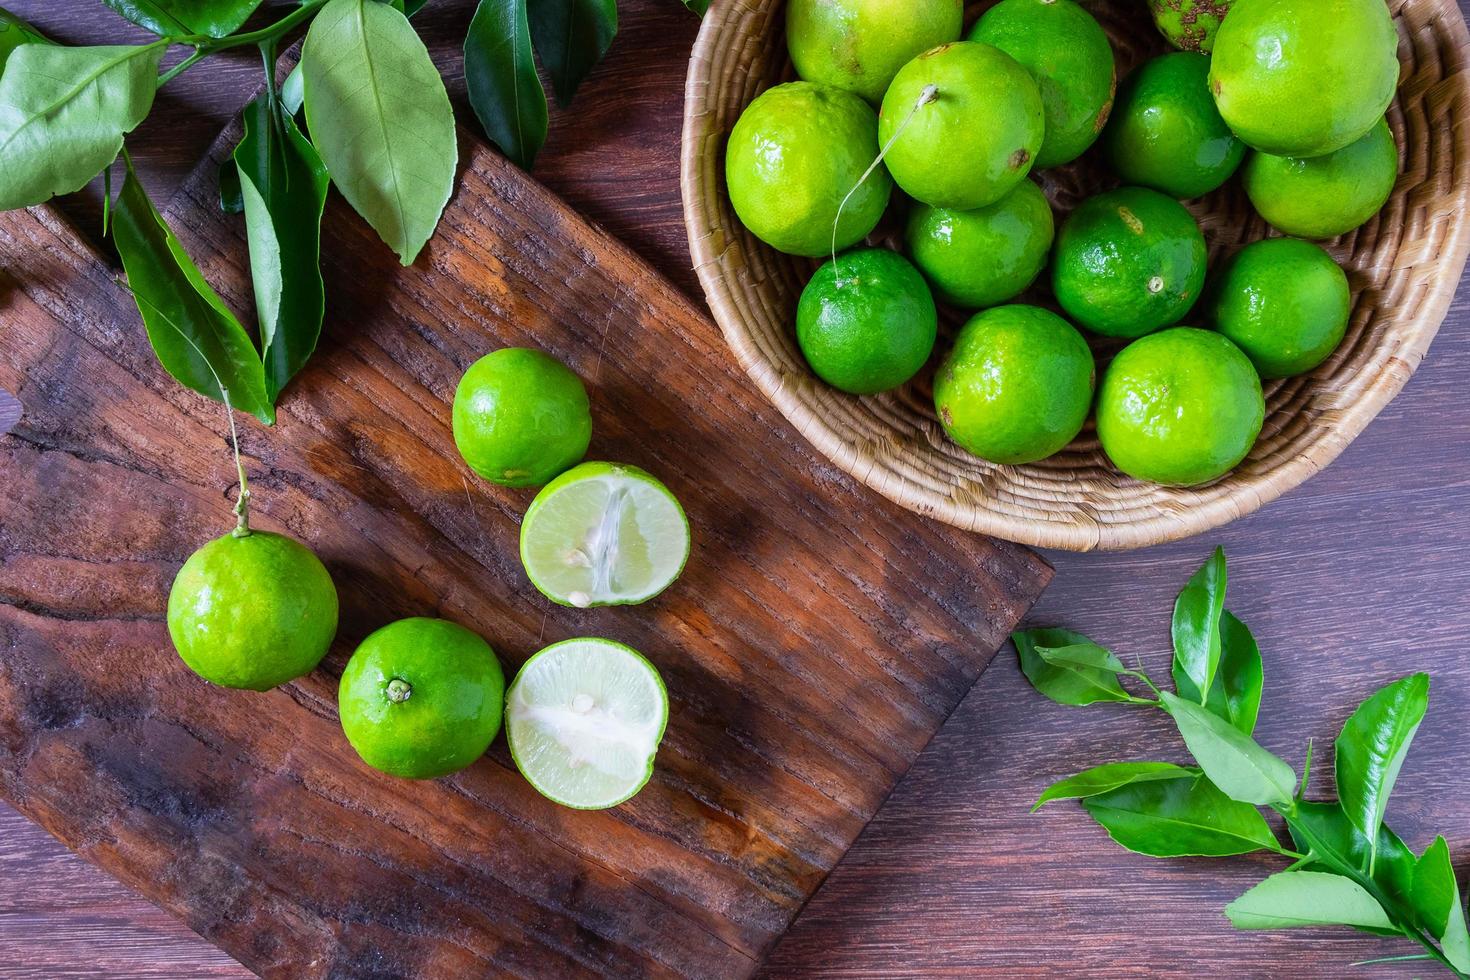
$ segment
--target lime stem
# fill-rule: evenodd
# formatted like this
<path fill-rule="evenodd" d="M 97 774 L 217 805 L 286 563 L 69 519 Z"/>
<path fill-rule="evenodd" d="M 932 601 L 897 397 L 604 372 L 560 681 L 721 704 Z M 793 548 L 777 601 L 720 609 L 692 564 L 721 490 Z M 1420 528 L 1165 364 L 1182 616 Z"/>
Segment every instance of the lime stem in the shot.
<path fill-rule="evenodd" d="M 386 689 L 387 698 L 394 703 L 402 703 L 410 697 L 412 690 L 411 684 L 401 678 L 393 677 L 388 683 Z"/>
<path fill-rule="evenodd" d="M 250 496 L 248 481 L 241 457 L 237 430 L 227 388 L 220 386 L 221 393 L 226 409 L 234 458 L 240 485 L 240 492 L 233 510 L 237 519 L 237 524 L 232 533 L 235 538 L 242 538 L 250 536 L 248 509 Z"/>

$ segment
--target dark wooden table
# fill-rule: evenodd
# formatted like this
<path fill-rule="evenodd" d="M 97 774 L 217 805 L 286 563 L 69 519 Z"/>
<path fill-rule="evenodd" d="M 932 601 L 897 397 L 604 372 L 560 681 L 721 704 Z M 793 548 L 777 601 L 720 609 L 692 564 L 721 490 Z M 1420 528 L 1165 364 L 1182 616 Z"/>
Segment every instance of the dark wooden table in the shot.
<path fill-rule="evenodd" d="M 1352 961 L 1412 950 L 1344 932 L 1236 934 L 1220 912 L 1225 902 L 1283 863 L 1265 858 L 1157 861 L 1124 853 L 1070 804 L 1029 817 L 1027 807 L 1049 780 L 1101 761 L 1181 755 L 1164 719 L 1113 708 L 1063 709 L 1032 693 L 1004 650 L 778 948 L 768 967 L 772 976 L 1092 975 L 1343 977 Z M 1422 668 L 1434 674 L 1431 709 L 1398 784 L 1389 819 L 1418 848 L 1440 832 L 1449 839 L 1463 881 L 1470 858 L 1470 791 L 1461 750 L 1470 721 L 1470 559 L 1470 300 L 1463 288 L 1426 362 L 1404 392 L 1333 467 L 1257 515 L 1193 542 L 1117 555 L 1047 554 L 1059 573 L 1031 621 L 1072 626 L 1165 676 L 1169 644 L 1167 618 L 1176 589 L 1216 543 L 1231 555 L 1231 607 L 1254 628 L 1266 660 L 1267 688 L 1259 734 L 1265 744 L 1298 765 L 1308 737 L 1325 749 L 1352 705 L 1386 680 Z M 577 208 L 629 243 L 696 299 L 676 188 L 683 67 L 698 24 L 675 0 L 624 0 L 621 35 L 570 112 L 558 112 L 536 175 Z M 0 974 L 8 978 L 242 976 L 243 969 L 171 918 L 79 859 L 13 811 L 0 807 Z M 237 52 L 198 66 L 165 89 L 151 119 L 129 143 L 156 200 L 165 198 L 259 81 L 254 53 Z M 7 0 L 10 8 L 66 43 L 114 43 L 137 36 L 94 0 Z M 432 0 L 417 22 L 463 109 L 458 49 L 472 5 L 464 0 Z M 93 191 L 64 203 L 84 230 L 97 228 L 100 196 Z M 1419 976 L 1412 965 L 1372 967 L 1373 975 Z M 1314 790 L 1330 792 L 1330 766 L 1313 777 Z"/>

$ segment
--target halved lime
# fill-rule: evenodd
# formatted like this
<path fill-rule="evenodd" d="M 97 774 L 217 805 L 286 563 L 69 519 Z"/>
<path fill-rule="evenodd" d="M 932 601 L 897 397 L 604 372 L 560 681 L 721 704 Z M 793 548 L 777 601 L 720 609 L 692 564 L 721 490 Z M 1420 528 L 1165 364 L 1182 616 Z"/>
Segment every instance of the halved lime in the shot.
<path fill-rule="evenodd" d="M 668 693 L 656 669 L 645 657 L 624 644 L 601 638 L 575 638 L 550 645 L 531 657 L 520 669 L 507 695 L 506 722 L 510 752 L 519 770 L 537 791 L 558 804 L 579 809 L 602 809 L 620 804 L 635 795 L 648 781 L 668 717 Z"/>
<path fill-rule="evenodd" d="M 533 501 L 523 520 L 520 541 L 521 559 L 532 584 L 552 601 L 577 608 L 642 603 L 664 590 L 682 571 L 690 550 L 689 523 L 677 499 L 661 482 L 636 466 L 589 461 L 567 471 L 543 488 Z"/>

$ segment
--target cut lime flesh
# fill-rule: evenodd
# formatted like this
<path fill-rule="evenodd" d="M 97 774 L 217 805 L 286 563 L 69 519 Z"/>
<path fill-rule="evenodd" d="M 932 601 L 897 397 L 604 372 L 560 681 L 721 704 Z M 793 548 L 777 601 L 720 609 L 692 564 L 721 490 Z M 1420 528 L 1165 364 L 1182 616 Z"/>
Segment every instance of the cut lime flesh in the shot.
<path fill-rule="evenodd" d="M 520 545 L 522 562 L 532 583 L 550 599 L 564 605 L 579 607 L 640 603 L 660 593 L 679 576 L 690 551 L 689 523 L 676 498 L 664 485 L 638 467 L 592 462 L 575 467 L 551 482 L 537 495 L 523 520 Z"/>
<path fill-rule="evenodd" d="M 531 657 L 520 670 L 507 694 L 506 725 L 510 751 L 519 770 L 538 792 L 560 805 L 581 809 L 602 809 L 622 803 L 637 793 L 648 781 L 668 717 L 668 695 L 658 672 L 642 655 L 621 643 L 597 638 L 577 638 L 553 644 Z"/>

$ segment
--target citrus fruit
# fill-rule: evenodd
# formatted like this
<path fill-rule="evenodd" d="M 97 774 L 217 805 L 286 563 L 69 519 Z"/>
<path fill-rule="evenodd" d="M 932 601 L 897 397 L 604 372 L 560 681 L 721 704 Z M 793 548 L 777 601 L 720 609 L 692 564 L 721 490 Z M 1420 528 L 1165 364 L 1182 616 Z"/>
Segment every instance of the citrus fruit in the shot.
<path fill-rule="evenodd" d="M 1103 148 L 1111 168 L 1127 183 L 1149 187 L 1177 198 L 1195 198 L 1217 188 L 1235 172 L 1245 155 L 1246 147 L 1226 126 L 1208 92 L 1209 59 L 1206 55 L 1180 51 L 1153 58 L 1135 69 L 1120 87 L 1117 104 L 1103 136 Z"/>
<path fill-rule="evenodd" d="M 962 327 L 950 352 L 935 375 L 934 392 L 936 411 L 945 430 L 959 446 L 991 462 L 1006 464 L 1029 463 L 1049 456 L 1066 446 L 1080 432 L 1091 406 L 1096 374 L 1093 356 L 1086 341 L 1070 324 L 1052 312 L 1028 305 L 1007 305 L 979 312 Z"/>
<path fill-rule="evenodd" d="M 1156 26 L 1162 35 L 1175 47 L 1187 51 L 1210 52 L 1220 23 L 1230 7 L 1231 0 L 1149 0 L 1149 6 Z"/>
<path fill-rule="evenodd" d="M 579 377 L 558 360 L 542 352 L 523 348 L 502 348 L 479 359 L 465 373 L 457 388 L 452 411 L 452 427 L 456 446 L 468 465 L 481 477 L 508 487 L 539 486 L 582 459 L 590 442 L 592 424 L 587 393 Z"/>
<path fill-rule="evenodd" d="M 1359 139 L 1383 116 L 1393 97 L 1398 80 L 1397 35 L 1384 0 L 1235 0 L 1216 34 L 1208 82 L 1220 112 L 1230 129 L 1252 147 L 1278 156 L 1309 157 L 1330 153 Z"/>
<path fill-rule="evenodd" d="M 927 284 L 911 263 L 896 252 L 875 248 L 846 253 L 820 267 L 802 292 L 796 315 L 797 343 L 816 374 L 829 384 L 851 394 L 870 394 L 894 388 L 906 382 L 924 366 L 933 348 L 937 331 L 937 312 Z"/>
<path fill-rule="evenodd" d="M 1206 306 L 1216 329 L 1236 344 L 1252 360 L 1263 378 L 1280 378 L 1309 371 L 1327 358 L 1343 340 L 1352 300 L 1347 277 L 1339 265 L 1319 246 L 1295 238 L 1272 238 L 1251 243 L 1227 261 L 1207 292 Z"/>
<path fill-rule="evenodd" d="M 202 678 L 226 687 L 263 691 L 311 672 L 326 654 L 338 624 L 338 596 L 328 571 L 310 550 L 290 537 L 263 531 L 252 531 L 243 535 L 227 534 L 204 545 L 188 558 L 173 581 L 167 604 L 167 624 L 173 644 L 185 663 Z"/>
<path fill-rule="evenodd" d="M 1192 216 L 1177 201 L 1147 188 L 1127 187 L 1085 199 L 1063 222 L 1054 248 L 1052 279 L 1055 296 L 1063 309 L 1081 324 L 1100 334 L 1119 337 L 1137 337 L 1178 321 L 1196 302 L 1205 278 L 1206 249 L 1202 234 Z"/>
<path fill-rule="evenodd" d="M 637 466 L 588 461 L 560 475 L 537 494 L 523 519 L 520 538 L 520 556 L 531 583 L 554 603 L 577 607 L 635 604 L 650 599 L 668 587 L 681 573 L 691 548 L 688 520 L 676 497 L 660 482 Z"/>
<path fill-rule="evenodd" d="M 1009 55 L 992 46 L 968 40 L 944 45 L 917 56 L 898 72 L 883 99 L 879 122 L 879 139 L 888 149 L 885 161 L 895 182 L 917 200 L 938 207 L 974 209 L 996 202 L 1025 178 L 1034 161 L 1044 135 L 1044 108 L 1039 91 L 1030 73 Z M 933 100 L 921 103 L 932 85 Z"/>
<path fill-rule="evenodd" d="M 1386 121 L 1381 119 L 1363 138 L 1331 154 L 1307 159 L 1280 157 L 1257 152 L 1249 155 L 1242 172 L 1242 183 L 1251 202 L 1264 219 L 1285 234 L 1318 239 L 1330 238 L 1354 229 L 1376 214 L 1391 195 L 1398 174 L 1398 153 L 1394 137 Z"/>
<path fill-rule="evenodd" d="M 1054 237 L 1054 223 L 1049 203 L 1040 188 L 1031 180 L 1025 180 L 1000 200 L 986 207 L 965 211 L 914 204 L 906 229 L 906 245 L 915 263 L 928 279 L 938 297 L 953 305 L 978 309 L 1007 301 L 1025 290 L 1043 269 Z"/>
<path fill-rule="evenodd" d="M 726 173 L 731 202 L 741 220 L 754 235 L 780 251 L 813 258 L 850 245 L 866 236 L 879 221 L 887 205 L 892 185 L 886 169 L 876 166 L 859 187 L 859 180 L 878 154 L 878 123 L 872 107 L 850 92 L 806 82 L 791 82 L 771 88 L 756 98 L 741 115 L 730 136 L 726 153 Z M 832 228 L 841 208 L 834 247 Z"/>
<path fill-rule="evenodd" d="M 1098 394 L 1097 431 L 1104 451 L 1118 468 L 1134 478 L 1170 485 L 1192 485 L 1208 482 L 1228 472 L 1244 458 L 1254 443 L 1264 420 L 1264 402 L 1260 380 L 1250 360 L 1230 341 L 1216 332 L 1178 326 L 1137 340 L 1120 352 L 1105 372 Z"/>
<path fill-rule="evenodd" d="M 505 688 L 502 667 L 489 644 L 470 629 L 441 619 L 417 617 L 396 621 L 367 636 L 350 659 L 339 684 L 339 707 L 342 726 L 351 745 L 368 765 L 396 776 L 419 779 L 436 778 L 464 768 L 482 756 L 501 727 Z"/>
<path fill-rule="evenodd" d="M 550 645 L 527 660 L 514 679 L 507 696 L 507 735 L 511 754 L 520 772 L 540 794 L 559 804 L 577 809 L 600 809 L 618 805 L 635 795 L 652 776 L 654 759 L 668 720 L 668 696 L 661 677 L 649 661 L 627 645 L 600 638 L 576 638 Z"/>
<path fill-rule="evenodd" d="M 987 43 L 1007 53 L 1028 70 L 1037 83 L 1044 110 L 1044 135 L 1033 166 L 1039 169 L 1066 164 L 1081 155 L 1099 136 L 1112 105 L 1115 85 L 1114 57 L 1108 38 L 1093 16 L 1072 0 L 1002 0 L 983 14 L 968 35 L 969 40 Z"/>
<path fill-rule="evenodd" d="M 875 104 L 880 101 L 894 74 L 914 56 L 935 46 L 958 39 L 962 30 L 963 0 L 789 0 L 786 15 L 787 42 L 793 64 L 802 79 L 852 92 Z"/>

